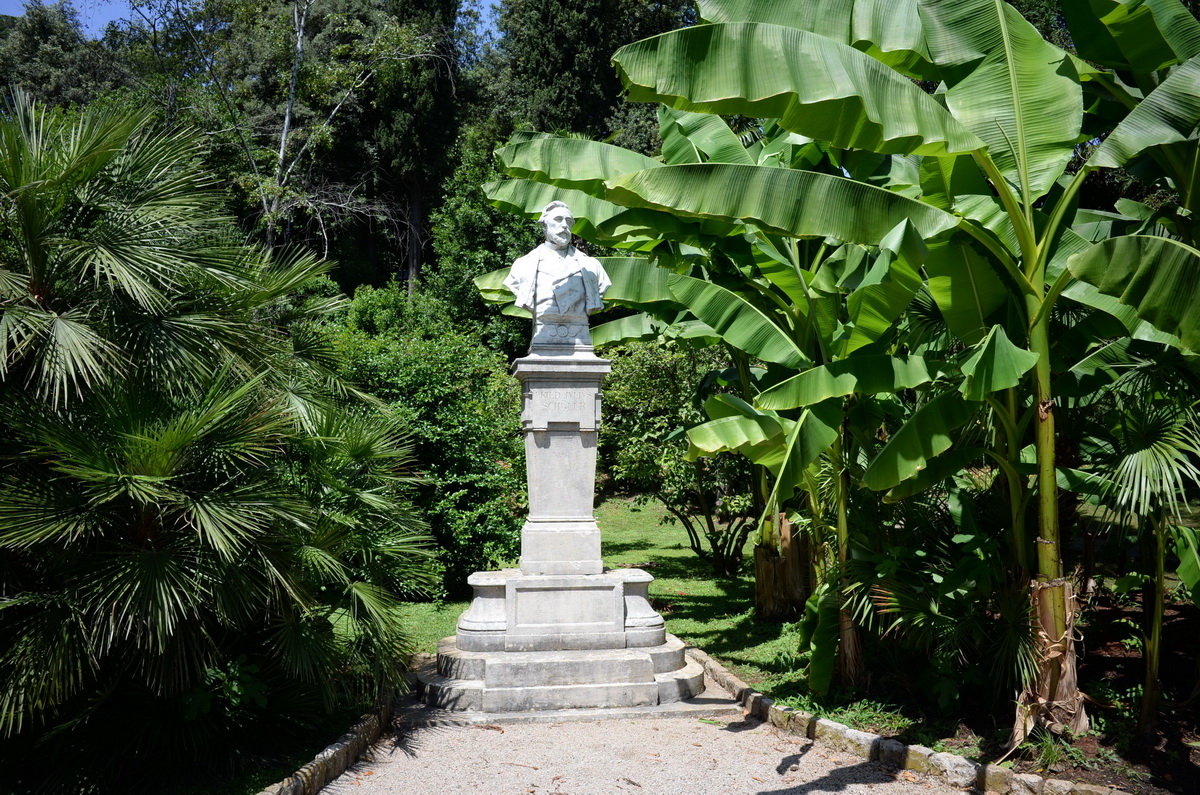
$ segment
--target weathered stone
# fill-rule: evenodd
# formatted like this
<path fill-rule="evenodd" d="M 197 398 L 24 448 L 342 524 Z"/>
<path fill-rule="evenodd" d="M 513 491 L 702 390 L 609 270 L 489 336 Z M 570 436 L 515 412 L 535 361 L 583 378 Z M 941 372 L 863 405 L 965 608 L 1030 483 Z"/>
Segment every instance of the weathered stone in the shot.
<path fill-rule="evenodd" d="M 932 771 L 932 766 L 930 760 L 934 752 L 930 749 L 923 746 L 915 745 L 910 745 L 906 747 L 906 752 L 904 757 L 903 768 L 923 773 Z"/>
<path fill-rule="evenodd" d="M 1071 791 L 1072 795 L 1111 795 L 1120 791 L 1111 787 L 1086 783 L 1075 783 Z"/>
<path fill-rule="evenodd" d="M 882 739 L 879 735 L 848 728 L 844 734 L 844 749 L 868 760 L 877 760 L 879 753 L 879 745 Z"/>
<path fill-rule="evenodd" d="M 1071 781 L 1056 779 L 1047 779 L 1044 784 L 1043 795 L 1070 795 L 1074 785 Z"/>
<path fill-rule="evenodd" d="M 970 787 L 975 785 L 978 775 L 978 764 L 955 754 L 945 753 L 935 753 L 929 758 L 933 771 L 953 786 L 960 787 Z"/>
<path fill-rule="evenodd" d="M 1012 778 L 1012 787 L 1011 792 L 1015 795 L 1042 795 L 1044 786 L 1044 778 L 1035 774 L 1025 774 L 1015 773 Z"/>
<path fill-rule="evenodd" d="M 759 719 L 764 721 L 768 720 L 770 708 L 774 705 L 774 700 L 768 697 L 760 695 L 759 699 L 753 706 L 750 714 Z"/>
<path fill-rule="evenodd" d="M 734 699 L 741 702 L 745 705 L 746 701 L 750 694 L 754 692 L 750 686 L 735 676 L 731 674 L 728 677 L 725 687 Z"/>
<path fill-rule="evenodd" d="M 1010 793 L 1012 785 L 1011 781 L 1013 773 L 1011 769 L 996 765 L 990 764 L 985 766 L 982 775 L 982 789 L 988 792 L 1003 793 Z"/>
<path fill-rule="evenodd" d="M 788 730 L 796 734 L 805 737 L 811 737 L 810 733 L 815 725 L 815 719 L 813 715 L 802 710 L 794 710 L 789 719 Z"/>
<path fill-rule="evenodd" d="M 848 730 L 847 726 L 837 722 L 822 718 L 816 721 L 813 739 L 826 744 L 833 748 L 840 749 L 845 748 L 845 734 Z"/>
<path fill-rule="evenodd" d="M 792 710 L 790 706 L 773 705 L 768 709 L 768 722 L 773 726 L 782 730 L 787 730 Z"/>
<path fill-rule="evenodd" d="M 907 748 L 904 744 L 897 740 L 889 738 L 881 738 L 879 745 L 879 761 L 884 764 L 894 767 L 903 767 Z"/>

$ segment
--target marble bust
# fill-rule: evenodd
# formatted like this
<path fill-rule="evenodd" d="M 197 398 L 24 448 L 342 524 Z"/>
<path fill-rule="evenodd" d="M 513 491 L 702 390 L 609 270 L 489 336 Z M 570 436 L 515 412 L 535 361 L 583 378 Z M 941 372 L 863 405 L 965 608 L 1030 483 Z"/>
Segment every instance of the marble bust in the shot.
<path fill-rule="evenodd" d="M 534 327 L 531 351 L 548 348 L 554 353 L 564 348 L 590 350 L 591 344 L 588 316 L 602 309 L 602 298 L 611 283 L 599 261 L 581 252 L 571 244 L 574 219 L 567 205 L 560 201 L 553 201 L 544 208 L 539 219 L 544 231 L 544 243 L 516 260 L 504 283 L 516 297 L 516 305 L 531 312 L 534 320 Z"/>

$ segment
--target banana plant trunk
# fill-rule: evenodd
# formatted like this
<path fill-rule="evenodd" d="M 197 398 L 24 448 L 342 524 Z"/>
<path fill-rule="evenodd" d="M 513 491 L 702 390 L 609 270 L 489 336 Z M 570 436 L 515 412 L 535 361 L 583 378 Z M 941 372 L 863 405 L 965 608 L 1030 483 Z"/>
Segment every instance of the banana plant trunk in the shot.
<path fill-rule="evenodd" d="M 765 532 L 760 534 L 759 542 L 755 548 L 755 587 L 756 615 L 760 620 L 777 622 L 797 619 L 803 612 L 805 602 L 809 595 L 806 588 L 808 559 L 804 543 L 796 538 L 791 525 L 783 513 L 771 517 L 772 526 L 770 543 L 764 543 Z"/>
<path fill-rule="evenodd" d="M 1030 329 L 1029 340 L 1030 350 L 1040 355 L 1035 370 L 1037 484 L 1039 522 L 1036 543 L 1037 576 L 1031 584 L 1031 598 L 1040 663 L 1036 681 L 1028 685 L 1018 699 L 1016 717 L 1010 741 L 1012 748 L 1024 740 L 1035 725 L 1043 725 L 1056 734 L 1065 729 L 1076 735 L 1087 732 L 1088 722 L 1077 680 L 1074 641 L 1076 609 L 1072 585 L 1063 575 L 1058 517 L 1058 492 L 1056 475 L 1054 402 L 1051 390 L 1049 312 L 1039 313 L 1040 301 L 1031 296 L 1030 317 L 1039 318 Z"/>
<path fill-rule="evenodd" d="M 848 514 L 849 510 L 849 474 L 845 465 L 845 430 L 835 443 L 833 459 L 837 468 L 837 513 L 839 591 L 843 593 L 848 582 L 849 534 Z M 837 665 L 838 676 L 842 685 L 849 688 L 858 687 L 864 678 L 864 665 L 856 626 L 851 615 L 843 603 L 839 609 L 839 635 Z"/>

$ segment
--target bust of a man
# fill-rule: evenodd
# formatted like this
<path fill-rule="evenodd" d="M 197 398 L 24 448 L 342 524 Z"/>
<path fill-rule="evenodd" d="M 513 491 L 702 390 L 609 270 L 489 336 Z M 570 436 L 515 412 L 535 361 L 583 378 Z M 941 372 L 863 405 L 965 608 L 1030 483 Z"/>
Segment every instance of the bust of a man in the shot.
<path fill-rule="evenodd" d="M 560 201 L 553 201 L 544 208 L 539 219 L 544 229 L 544 243 L 515 261 L 504 283 L 516 296 L 516 305 L 531 312 L 535 321 L 531 351 L 560 352 L 564 346 L 574 349 L 591 350 L 588 316 L 602 309 L 602 297 L 611 283 L 599 261 L 579 251 L 571 243 L 574 219 L 567 205 Z"/>

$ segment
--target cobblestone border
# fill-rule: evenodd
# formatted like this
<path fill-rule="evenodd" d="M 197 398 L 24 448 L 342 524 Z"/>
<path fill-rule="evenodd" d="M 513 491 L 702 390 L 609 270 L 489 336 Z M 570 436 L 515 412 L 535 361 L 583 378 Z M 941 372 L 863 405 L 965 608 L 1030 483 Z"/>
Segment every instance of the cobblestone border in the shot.
<path fill-rule="evenodd" d="M 370 747 L 390 725 L 394 701 L 393 697 L 384 698 L 374 711 L 362 715 L 346 734 L 320 752 L 308 763 L 287 778 L 264 789 L 257 795 L 314 795 L 355 763 L 360 755 Z"/>
<path fill-rule="evenodd" d="M 1002 795 L 1125 795 L 1123 790 L 1098 785 L 1043 778 L 1034 774 L 1020 774 L 996 765 L 983 765 L 951 753 L 934 753 L 931 749 L 917 745 L 906 745 L 896 740 L 849 728 L 845 725 L 785 706 L 779 706 L 726 669 L 699 648 L 690 646 L 685 649 L 686 656 L 703 665 L 707 674 L 741 703 L 745 712 L 784 731 L 800 735 L 842 751 L 873 761 L 938 777 L 952 786 Z"/>

